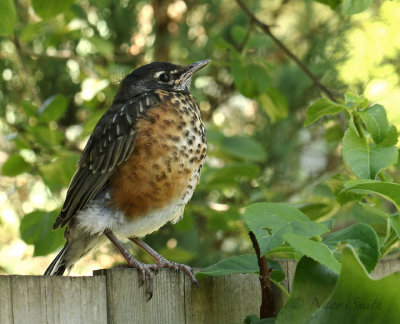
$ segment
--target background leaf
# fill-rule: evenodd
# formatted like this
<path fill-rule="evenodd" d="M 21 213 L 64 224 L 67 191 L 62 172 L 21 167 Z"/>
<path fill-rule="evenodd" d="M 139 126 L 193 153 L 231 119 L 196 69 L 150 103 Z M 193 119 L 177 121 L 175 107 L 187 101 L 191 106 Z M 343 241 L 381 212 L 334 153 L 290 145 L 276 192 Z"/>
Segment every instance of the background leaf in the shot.
<path fill-rule="evenodd" d="M 295 233 L 307 238 L 320 235 L 328 231 L 328 228 L 322 224 L 310 221 L 307 216 L 303 214 L 300 210 L 288 205 L 280 203 L 257 203 L 248 206 L 245 208 L 244 219 L 250 230 L 253 231 L 260 246 L 260 251 L 261 255 L 265 254 L 268 251 L 284 243 L 284 235 L 287 233 Z"/>
<path fill-rule="evenodd" d="M 342 270 L 335 288 L 329 300 L 316 312 L 310 318 L 306 323 L 328 323 L 332 322 L 341 323 L 395 323 L 398 319 L 398 310 L 400 306 L 400 301 L 397 297 L 400 286 L 400 271 L 378 280 L 375 280 L 370 277 L 364 268 L 351 247 L 347 247 L 343 249 L 342 263 L 343 262 Z"/>
<path fill-rule="evenodd" d="M 304 126 L 308 126 L 324 116 L 329 115 L 334 115 L 346 109 L 346 106 L 341 105 L 331 101 L 331 100 L 324 98 L 318 100 L 317 101 L 307 108 L 306 114 L 306 118 L 304 124 Z"/>
<path fill-rule="evenodd" d="M 276 323 L 278 324 L 291 323 L 295 324 L 300 323 L 306 323 L 306 321 L 329 297 L 334 288 L 337 281 L 338 274 L 333 271 L 329 268 L 314 260 L 305 256 L 298 263 L 292 285 L 292 291 L 288 300 L 278 315 Z"/>
<path fill-rule="evenodd" d="M 256 141 L 250 137 L 236 136 L 227 137 L 222 140 L 221 146 L 221 150 L 225 153 L 235 158 L 242 159 L 240 160 L 246 161 L 261 162 L 266 160 L 266 152 L 264 148 Z"/>
<path fill-rule="evenodd" d="M 366 126 L 367 130 L 371 135 L 377 145 L 382 142 L 388 134 L 389 128 L 386 112 L 383 106 L 377 104 L 358 113 Z"/>
<path fill-rule="evenodd" d="M 60 13 L 64 12 L 75 0 L 65 0 L 61 1 L 53 0 L 32 0 L 32 4 L 36 14 L 42 18 L 45 19 L 49 19 L 55 16 Z"/>
<path fill-rule="evenodd" d="M 61 95 L 56 95 L 47 99 L 40 108 L 39 113 L 39 121 L 47 123 L 51 121 L 56 121 L 60 119 L 64 114 L 67 108 L 67 100 L 65 96 Z"/>
<path fill-rule="evenodd" d="M 345 133 L 342 145 L 342 152 L 344 161 L 357 176 L 362 179 L 375 179 L 379 172 L 393 164 L 397 161 L 398 151 L 395 146 L 383 146 L 375 144 L 367 144 L 366 140 L 359 137 L 353 127 L 349 127 Z"/>
<path fill-rule="evenodd" d="M 27 244 L 34 244 L 34 256 L 43 256 L 55 251 L 58 248 L 62 246 L 65 242 L 62 229 L 54 232 L 50 230 L 58 215 L 58 211 L 57 210 L 50 212 L 40 211 L 38 210 L 31 213 L 25 215 L 25 216 L 21 221 L 20 227 L 21 237 Z"/>
<path fill-rule="evenodd" d="M 343 0 L 342 7 L 342 12 L 347 15 L 351 15 L 359 13 L 365 10 L 371 5 L 372 1 L 373 0 Z"/>
<path fill-rule="evenodd" d="M 340 245 L 347 243 L 351 245 L 354 249 L 366 268 L 368 272 L 372 272 L 380 259 L 378 236 L 371 226 L 364 224 L 355 224 L 342 230 L 327 234 L 322 241 L 332 249 L 340 249 Z"/>
<path fill-rule="evenodd" d="M 335 258 L 331 250 L 324 244 L 320 242 L 315 241 L 296 234 L 288 233 L 283 236 L 286 241 L 296 250 L 322 264 L 328 267 L 337 273 L 341 272 L 340 271 L 341 265 L 339 261 Z"/>
<path fill-rule="evenodd" d="M 209 276 L 223 276 L 235 273 L 258 273 L 259 269 L 256 255 L 250 254 L 236 256 L 224 259 L 215 264 L 205 268 L 200 272 L 195 275 L 198 279 Z"/>
<path fill-rule="evenodd" d="M 12 177 L 28 171 L 30 169 L 30 165 L 23 159 L 23 157 L 17 154 L 16 154 L 9 156 L 2 166 L 1 171 L 3 175 Z"/>
<path fill-rule="evenodd" d="M 16 23 L 16 11 L 13 0 L 3 0 L 1 1 L 0 2 L 0 35 L 3 36 L 7 36 L 12 34 L 13 32 L 14 27 Z"/>
<path fill-rule="evenodd" d="M 353 180 L 345 183 L 345 187 L 342 192 L 350 191 L 358 193 L 373 194 L 377 194 L 394 203 L 398 211 L 400 211 L 400 184 L 371 180 Z"/>

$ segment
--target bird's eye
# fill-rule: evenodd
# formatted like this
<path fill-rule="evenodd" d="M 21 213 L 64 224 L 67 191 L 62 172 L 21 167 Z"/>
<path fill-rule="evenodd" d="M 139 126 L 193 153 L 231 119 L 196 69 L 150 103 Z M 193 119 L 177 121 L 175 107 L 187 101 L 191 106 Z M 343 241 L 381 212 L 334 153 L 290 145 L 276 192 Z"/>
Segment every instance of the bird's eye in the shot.
<path fill-rule="evenodd" d="M 169 74 L 165 73 L 161 73 L 159 76 L 159 80 L 162 82 L 168 82 L 170 81 L 170 77 Z"/>

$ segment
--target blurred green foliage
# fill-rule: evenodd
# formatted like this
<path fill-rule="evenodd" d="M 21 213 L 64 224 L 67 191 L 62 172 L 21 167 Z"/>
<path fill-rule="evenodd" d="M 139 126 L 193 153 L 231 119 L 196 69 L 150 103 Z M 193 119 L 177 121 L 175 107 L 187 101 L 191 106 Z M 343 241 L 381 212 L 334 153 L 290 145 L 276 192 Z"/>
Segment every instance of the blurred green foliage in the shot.
<path fill-rule="evenodd" d="M 167 60 L 181 65 L 210 57 L 212 64 L 193 81 L 192 92 L 198 100 L 207 123 L 208 139 L 208 158 L 198 187 L 180 223 L 166 226 L 145 238 L 149 244 L 169 258 L 196 266 L 208 265 L 228 256 L 252 251 L 242 219 L 243 207 L 255 202 L 291 202 L 314 222 L 334 218 L 337 228 L 352 224 L 358 216 L 353 210 L 355 193 L 342 194 L 343 206 L 334 199 L 343 188 L 343 183 L 354 175 L 344 168 L 337 150 L 344 132 L 338 116 L 324 117 L 314 126 L 304 129 L 303 122 L 310 123 L 323 116 L 305 114 L 306 107 L 321 96 L 319 90 L 297 65 L 230 0 L 186 1 L 81 0 L 77 1 L 7 0 L 0 3 L 0 132 L 4 135 L 0 143 L 1 182 L 0 255 L 0 268 L 5 272 L 41 273 L 44 269 L 42 263 L 21 269 L 5 257 L 14 253 L 20 237 L 28 244 L 34 244 L 34 252 L 27 248 L 14 262 L 29 260 L 32 255 L 44 255 L 62 246 L 61 232 L 51 232 L 51 222 L 61 205 L 81 151 L 98 119 L 110 105 L 122 78 L 134 68 L 154 60 Z M 360 72 L 367 76 L 360 85 L 358 74 L 345 64 L 353 59 L 351 40 L 361 21 L 366 24 L 376 18 L 380 28 L 392 29 L 398 2 L 344 1 L 250 1 L 246 4 L 312 72 L 326 86 L 338 92 L 368 90 L 375 95 L 382 85 L 376 81 L 399 68 L 394 53 L 385 54 L 369 44 L 368 49 L 379 66 L 366 67 Z M 377 107 L 357 116 L 374 136 L 373 151 L 384 154 L 395 151 L 393 142 L 383 143 L 390 137 L 373 128 L 374 121 L 385 123 Z M 396 98 L 400 81 L 392 77 L 386 89 Z M 383 211 L 390 211 L 391 207 L 376 198 L 374 202 Z M 379 158 L 372 166 L 374 175 L 387 166 L 379 164 Z M 329 110 L 332 115 L 342 110 L 344 106 L 331 104 Z M 398 178 L 397 167 L 389 170 L 388 177 Z M 383 226 L 371 215 L 370 225 Z M 389 112 L 389 120 L 396 122 L 397 115 Z M 361 15 L 348 16 L 365 10 Z M 104 265 L 100 255 L 94 255 Z M 394 128 L 389 133 L 398 134 Z M 345 137 L 351 142 L 351 134 Z"/>

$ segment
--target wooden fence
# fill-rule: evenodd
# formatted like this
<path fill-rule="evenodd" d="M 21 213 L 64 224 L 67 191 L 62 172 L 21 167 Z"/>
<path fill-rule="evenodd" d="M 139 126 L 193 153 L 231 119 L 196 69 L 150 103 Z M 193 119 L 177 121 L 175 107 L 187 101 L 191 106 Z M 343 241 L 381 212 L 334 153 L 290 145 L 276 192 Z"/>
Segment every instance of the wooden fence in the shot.
<path fill-rule="evenodd" d="M 199 281 L 199 288 L 192 287 L 187 277 L 181 272 L 177 273 L 163 269 L 155 276 L 153 298 L 148 302 L 144 286 L 139 287 L 139 278 L 137 270 L 121 269 L 100 270 L 91 277 L 55 277 L 33 276 L 0 276 L 0 324 L 18 323 L 86 323 L 171 323 L 176 324 L 185 323 L 190 324 L 205 323 L 210 324 L 241 323 L 248 314 L 258 314 L 261 296 L 258 277 L 254 275 L 232 275 L 224 277 L 205 278 Z M 295 269 L 295 262 L 290 260 L 279 261 L 286 276 L 283 286 L 290 291 Z M 396 261 L 384 261 L 376 269 L 373 276 L 378 277 L 400 269 L 400 264 Z M 280 309 L 285 301 L 285 297 L 278 289 L 274 289 L 276 308 Z"/>

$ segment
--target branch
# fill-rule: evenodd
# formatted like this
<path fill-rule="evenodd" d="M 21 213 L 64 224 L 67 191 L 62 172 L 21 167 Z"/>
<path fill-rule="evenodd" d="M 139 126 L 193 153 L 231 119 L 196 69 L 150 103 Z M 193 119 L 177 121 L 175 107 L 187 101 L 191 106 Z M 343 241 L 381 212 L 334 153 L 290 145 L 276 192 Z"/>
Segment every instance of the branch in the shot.
<path fill-rule="evenodd" d="M 260 249 L 256 238 L 253 232 L 250 230 L 249 235 L 253 245 L 253 247 L 256 253 L 260 272 L 259 278 L 261 287 L 262 299 L 260 309 L 260 319 L 267 318 L 275 317 L 274 302 L 272 291 L 271 289 L 270 274 L 271 269 L 269 269 L 265 255 L 261 256 L 260 253 Z"/>
<path fill-rule="evenodd" d="M 272 34 L 270 26 L 264 23 L 257 18 L 246 6 L 241 0 L 236 0 L 237 3 L 249 18 L 251 22 L 255 23 L 263 32 L 267 34 L 284 53 L 296 62 L 296 63 L 321 91 L 327 95 L 332 101 L 336 101 L 337 95 L 332 91 L 323 85 L 319 80 L 309 69 L 306 65 L 302 63 L 298 57 L 292 52 L 277 38 Z"/>
<path fill-rule="evenodd" d="M 250 20 L 250 23 L 247 31 L 245 36 L 243 40 L 238 46 L 238 48 L 237 48 L 239 52 L 242 52 L 245 46 L 250 38 L 252 30 L 253 30 L 254 22 L 253 20 Z"/>

